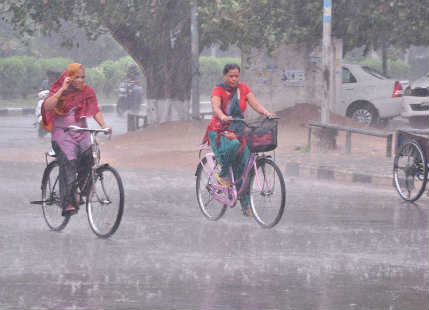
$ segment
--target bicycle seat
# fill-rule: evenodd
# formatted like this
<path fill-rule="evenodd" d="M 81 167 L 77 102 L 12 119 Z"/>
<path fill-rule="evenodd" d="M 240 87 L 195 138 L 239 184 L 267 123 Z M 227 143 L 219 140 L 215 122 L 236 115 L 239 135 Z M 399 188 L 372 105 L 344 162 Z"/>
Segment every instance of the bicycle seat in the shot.
<path fill-rule="evenodd" d="M 56 155 L 55 151 L 51 148 L 46 154 L 51 157 L 56 157 Z"/>

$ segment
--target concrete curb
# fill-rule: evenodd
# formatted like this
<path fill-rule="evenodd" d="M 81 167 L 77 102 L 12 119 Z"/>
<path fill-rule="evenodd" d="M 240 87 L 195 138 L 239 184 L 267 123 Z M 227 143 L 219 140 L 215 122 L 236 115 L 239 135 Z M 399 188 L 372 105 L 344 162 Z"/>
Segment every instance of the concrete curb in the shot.
<path fill-rule="evenodd" d="M 370 184 L 383 186 L 387 186 L 391 187 L 393 181 L 392 177 L 353 172 L 349 171 L 345 171 L 335 167 L 321 166 L 314 166 L 304 165 L 300 163 L 296 162 L 287 162 L 285 169 L 285 173 L 286 177 L 300 177 L 311 178 L 321 180 L 326 180 L 350 183 L 365 184 Z"/>
<path fill-rule="evenodd" d="M 1 108 L 0 111 L 0 116 L 15 116 L 34 115 L 35 113 L 35 109 L 33 108 Z M 104 105 L 99 105 L 100 108 L 103 113 L 112 113 L 116 112 L 116 104 L 106 104 Z"/>

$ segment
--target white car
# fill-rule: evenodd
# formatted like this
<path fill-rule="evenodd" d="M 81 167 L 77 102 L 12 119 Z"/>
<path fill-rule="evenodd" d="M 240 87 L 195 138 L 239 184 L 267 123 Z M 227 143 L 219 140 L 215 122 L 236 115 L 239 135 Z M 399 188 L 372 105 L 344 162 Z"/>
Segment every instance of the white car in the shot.
<path fill-rule="evenodd" d="M 357 121 L 368 125 L 387 124 L 388 120 L 400 115 L 403 98 L 403 87 L 401 82 L 387 78 L 373 69 L 365 66 L 354 64 L 344 64 L 342 70 L 342 92 L 339 99 L 339 104 L 336 105 L 335 112 L 339 114 L 348 116 Z"/>
<path fill-rule="evenodd" d="M 428 118 L 429 114 L 429 71 L 427 74 L 413 82 L 405 91 L 404 100 L 403 100 L 401 116 L 408 119 L 411 126 L 418 128 L 429 128 L 429 122 Z"/>

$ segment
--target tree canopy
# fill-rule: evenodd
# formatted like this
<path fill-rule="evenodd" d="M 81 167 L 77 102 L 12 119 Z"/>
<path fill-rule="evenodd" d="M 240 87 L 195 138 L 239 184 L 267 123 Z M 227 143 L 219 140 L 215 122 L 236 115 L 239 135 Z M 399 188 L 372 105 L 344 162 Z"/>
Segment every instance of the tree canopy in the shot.
<path fill-rule="evenodd" d="M 33 35 L 37 29 L 46 35 L 58 31 L 63 23 L 70 23 L 82 28 L 90 39 L 95 39 L 102 34 L 108 32 L 131 56 L 144 69 L 148 87 L 147 97 L 151 99 L 163 99 L 185 100 L 189 99 L 191 82 L 190 11 L 191 0 L 21 0 L 4 0 L 0 5 L 0 9 L 6 21 L 23 33 Z M 319 44 L 322 36 L 322 0 L 197 0 L 200 28 L 200 50 L 215 43 L 225 48 L 233 44 L 245 51 L 253 47 L 262 47 L 271 50 L 283 43 L 308 42 L 315 45 Z M 383 44 L 399 46 L 405 48 L 411 45 L 429 45 L 429 7 L 426 0 L 378 0 L 333 0 L 333 35 L 344 40 L 344 53 L 356 47 L 379 47 Z M 67 41 L 71 39 L 64 34 L 63 39 Z"/>

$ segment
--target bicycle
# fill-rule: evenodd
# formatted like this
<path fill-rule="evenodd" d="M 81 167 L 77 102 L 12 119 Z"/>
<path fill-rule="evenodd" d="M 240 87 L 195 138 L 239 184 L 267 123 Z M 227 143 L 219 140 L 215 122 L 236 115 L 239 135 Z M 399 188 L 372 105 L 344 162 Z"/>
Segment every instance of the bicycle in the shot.
<path fill-rule="evenodd" d="M 271 228 L 278 224 L 283 214 L 286 202 L 286 188 L 282 172 L 270 155 L 265 155 L 264 152 L 273 150 L 277 145 L 277 122 L 275 122 L 275 143 L 267 147 L 253 145 L 251 138 L 247 137 L 248 145 L 251 153 L 242 175 L 238 180 L 235 179 L 232 168 L 229 169 L 231 180 L 231 186 L 227 187 L 220 185 L 216 179 L 216 175 L 220 170 L 220 165 L 216 160 L 214 153 L 209 151 L 211 147 L 206 144 L 200 147 L 199 158 L 199 162 L 196 172 L 196 194 L 199 207 L 205 217 L 210 220 L 214 221 L 218 220 L 225 214 L 227 207 L 231 208 L 235 206 L 240 195 L 248 191 L 250 195 L 250 207 L 254 217 L 258 224 L 264 228 Z M 241 121 L 252 132 L 258 131 L 258 127 L 253 126 L 243 119 L 235 119 L 232 121 Z M 204 150 L 208 152 L 203 155 Z"/>
<path fill-rule="evenodd" d="M 406 130 L 398 130 L 396 133 L 397 141 L 393 167 L 393 183 L 395 188 L 402 199 L 411 202 L 417 201 L 421 197 L 425 190 L 428 179 L 429 170 L 428 161 L 428 138 L 422 135 L 427 135 L 427 130 L 410 129 Z"/>
<path fill-rule="evenodd" d="M 76 200 L 76 205 L 80 205 L 85 204 L 90 228 L 99 238 L 107 238 L 116 232 L 120 224 L 122 218 L 124 207 L 124 190 L 122 181 L 118 172 L 108 164 L 100 164 L 101 154 L 99 145 L 96 138 L 98 133 L 112 134 L 109 129 L 91 129 L 74 126 L 69 126 L 63 130 L 82 131 L 89 132 L 94 162 L 88 174 L 85 178 L 82 186 L 77 186 L 74 193 Z M 41 205 L 45 221 L 49 228 L 54 231 L 60 231 L 64 229 L 70 220 L 70 215 L 62 216 L 62 208 L 60 204 L 59 173 L 59 164 L 55 157 L 55 153 L 51 150 L 45 154 L 46 167 L 43 173 L 41 186 L 42 194 L 42 201 L 31 201 L 32 204 Z M 55 158 L 51 161 L 47 158 Z"/>

